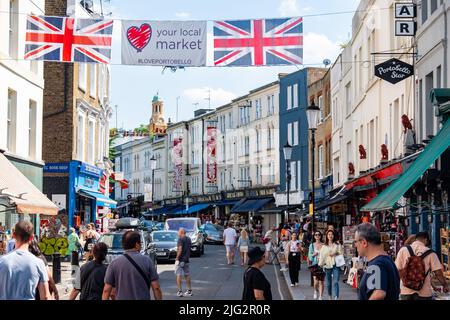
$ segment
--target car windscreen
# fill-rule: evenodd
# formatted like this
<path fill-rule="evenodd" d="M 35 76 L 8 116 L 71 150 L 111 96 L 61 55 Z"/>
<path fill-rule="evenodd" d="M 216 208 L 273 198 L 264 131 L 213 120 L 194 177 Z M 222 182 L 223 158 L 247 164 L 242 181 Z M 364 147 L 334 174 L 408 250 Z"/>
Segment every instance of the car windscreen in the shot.
<path fill-rule="evenodd" d="M 194 220 L 167 220 L 166 222 L 168 226 L 168 230 L 172 230 L 177 231 L 181 228 L 183 228 L 186 230 L 184 231 L 190 232 L 195 231 L 196 221 Z"/>
<path fill-rule="evenodd" d="M 118 233 L 113 233 L 115 234 L 105 234 L 100 237 L 99 242 L 103 242 L 107 245 L 108 249 L 122 249 L 122 245 L 121 242 L 122 238 L 122 234 Z"/>
<path fill-rule="evenodd" d="M 154 232 L 152 236 L 153 241 L 156 242 L 160 242 L 164 241 L 171 242 L 177 242 L 178 240 L 178 236 L 176 233 L 170 232 Z"/>

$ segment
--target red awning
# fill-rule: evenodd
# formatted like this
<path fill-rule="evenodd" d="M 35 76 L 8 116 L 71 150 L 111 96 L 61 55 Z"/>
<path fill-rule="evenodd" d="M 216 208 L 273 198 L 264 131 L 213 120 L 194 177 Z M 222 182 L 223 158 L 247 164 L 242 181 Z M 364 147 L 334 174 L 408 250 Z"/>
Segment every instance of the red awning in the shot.
<path fill-rule="evenodd" d="M 401 163 L 402 162 L 398 162 L 370 173 L 355 179 L 349 182 L 345 186 L 346 190 L 350 190 L 354 188 L 358 189 L 358 188 L 366 190 L 369 189 L 374 188 L 378 185 L 382 185 L 390 182 L 394 180 L 400 176 L 403 171 L 403 167 Z"/>

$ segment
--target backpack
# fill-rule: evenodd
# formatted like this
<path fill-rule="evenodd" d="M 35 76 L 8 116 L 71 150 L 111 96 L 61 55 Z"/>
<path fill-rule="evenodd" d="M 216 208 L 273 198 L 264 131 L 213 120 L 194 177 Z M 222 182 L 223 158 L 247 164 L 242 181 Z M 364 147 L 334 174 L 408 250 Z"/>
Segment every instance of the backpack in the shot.
<path fill-rule="evenodd" d="M 411 246 L 407 246 L 408 251 L 410 255 L 407 261 L 405 269 L 403 270 L 401 279 L 405 287 L 415 291 L 419 291 L 421 290 L 430 271 L 430 270 L 426 271 L 425 263 L 424 263 L 423 259 L 430 254 L 434 252 L 433 250 L 428 250 L 420 256 L 416 256 Z"/>

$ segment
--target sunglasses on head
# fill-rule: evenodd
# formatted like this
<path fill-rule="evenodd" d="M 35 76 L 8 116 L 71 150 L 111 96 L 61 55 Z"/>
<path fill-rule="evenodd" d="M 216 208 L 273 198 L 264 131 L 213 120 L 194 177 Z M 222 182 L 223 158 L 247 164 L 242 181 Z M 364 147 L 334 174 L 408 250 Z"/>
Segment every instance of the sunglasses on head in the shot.
<path fill-rule="evenodd" d="M 318 233 L 316 233 L 315 236 L 320 236 L 320 234 Z"/>

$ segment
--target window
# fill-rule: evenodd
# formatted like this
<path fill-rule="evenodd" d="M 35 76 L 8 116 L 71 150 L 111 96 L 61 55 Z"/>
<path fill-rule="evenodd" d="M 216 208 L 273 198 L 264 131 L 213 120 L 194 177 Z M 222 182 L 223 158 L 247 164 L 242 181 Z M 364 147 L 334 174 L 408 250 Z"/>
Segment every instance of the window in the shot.
<path fill-rule="evenodd" d="M 297 108 L 299 106 L 298 95 L 298 84 L 294 84 L 293 87 L 293 108 Z"/>
<path fill-rule="evenodd" d="M 290 162 L 291 170 L 291 183 L 290 190 L 297 190 L 297 186 L 296 188 L 297 182 L 297 163 L 296 161 L 292 161 Z"/>
<path fill-rule="evenodd" d="M 18 0 L 10 0 L 9 5 L 9 53 L 10 57 L 15 58 L 17 58 L 18 54 Z"/>
<path fill-rule="evenodd" d="M 288 123 L 287 132 L 287 138 L 288 142 L 292 147 L 292 123 Z"/>
<path fill-rule="evenodd" d="M 267 145 L 267 149 L 271 149 L 272 147 L 272 131 L 269 125 L 268 129 L 268 133 L 267 137 L 268 137 Z"/>
<path fill-rule="evenodd" d="M 370 166 L 371 168 L 375 167 L 376 157 L 376 150 L 375 137 L 375 133 L 374 120 L 371 120 L 369 124 L 369 150 L 369 154 Z M 398 120 L 395 121 L 401 122 L 400 121 L 400 116 Z M 397 102 L 398 104 L 398 100 L 397 98 Z"/>
<path fill-rule="evenodd" d="M 95 120 L 89 120 L 88 127 L 88 153 L 87 162 L 93 164 L 94 162 L 94 143 L 95 129 L 94 131 L 95 125 Z"/>
<path fill-rule="evenodd" d="M 353 162 L 351 163 L 355 164 L 353 160 L 352 153 L 352 145 L 351 141 L 349 142 L 347 142 L 346 150 L 347 156 L 347 163 Z"/>
<path fill-rule="evenodd" d="M 105 128 L 103 124 L 99 124 L 99 146 L 98 151 L 99 155 L 97 159 L 102 160 L 105 155 L 106 157 L 105 150 Z"/>
<path fill-rule="evenodd" d="M 437 10 L 437 6 L 438 6 L 437 0 L 431 0 L 430 10 L 431 10 L 430 14 L 432 14 Z"/>
<path fill-rule="evenodd" d="M 271 97 L 271 105 L 270 107 L 271 111 L 271 115 L 275 114 L 274 113 L 274 104 L 275 98 L 273 94 Z"/>
<path fill-rule="evenodd" d="M 335 159 L 334 158 L 333 175 L 333 179 L 335 184 L 336 184 L 340 183 L 340 168 L 339 157 Z"/>
<path fill-rule="evenodd" d="M 321 94 L 318 98 L 318 106 L 320 109 L 320 117 L 319 122 L 322 122 L 324 118 L 324 114 L 325 112 L 323 102 L 323 97 Z"/>
<path fill-rule="evenodd" d="M 292 107 L 292 86 L 288 86 L 287 89 L 287 110 L 290 110 Z"/>
<path fill-rule="evenodd" d="M 400 127 L 401 123 L 401 118 L 399 106 L 399 101 L 397 98 L 394 102 L 392 106 L 392 122 L 391 127 L 393 131 L 391 135 L 392 142 L 390 151 L 391 151 L 393 158 L 397 156 L 402 147 L 400 144 L 400 137 L 401 131 Z"/>
<path fill-rule="evenodd" d="M 267 96 L 267 104 L 268 110 L 267 108 L 268 112 L 267 114 L 268 116 L 272 115 L 271 108 L 271 96 L 269 96 L 271 95 Z"/>
<path fill-rule="evenodd" d="M 97 96 L 97 69 L 95 64 L 93 63 L 92 62 L 89 66 L 89 95 L 94 98 Z"/>
<path fill-rule="evenodd" d="M 249 137 L 245 137 L 244 142 L 244 155 L 247 156 L 249 155 L 250 143 L 250 139 Z"/>
<path fill-rule="evenodd" d="M 301 161 L 297 161 L 297 186 L 298 190 L 300 190 L 302 185 L 301 182 Z"/>
<path fill-rule="evenodd" d="M 324 146 L 322 145 L 320 145 L 318 149 L 318 158 L 319 162 L 318 167 L 319 171 L 318 173 L 319 179 L 322 179 L 324 176 Z"/>
<path fill-rule="evenodd" d="M 349 115 L 350 115 L 352 111 L 352 107 L 351 90 L 351 82 L 349 82 L 345 87 L 346 106 L 346 114 Z"/>
<path fill-rule="evenodd" d="M 293 146 L 297 146 L 299 142 L 298 135 L 299 131 L 298 133 L 298 121 L 297 121 L 292 124 L 294 124 L 293 127 Z"/>
<path fill-rule="evenodd" d="M 422 20 L 422 24 L 424 24 L 428 17 L 428 0 L 424 0 L 422 1 L 421 2 L 422 11 L 421 9 Z"/>
<path fill-rule="evenodd" d="M 30 158 L 35 158 L 36 156 L 36 119 L 37 105 L 35 101 L 30 100 L 29 103 L 29 118 L 28 135 L 29 147 L 28 154 Z"/>
<path fill-rule="evenodd" d="M 260 150 L 260 130 L 257 129 L 256 132 L 256 149 L 258 153 Z"/>
<path fill-rule="evenodd" d="M 229 128 L 233 128 L 232 115 L 231 111 L 228 115 L 229 127 Z"/>
<path fill-rule="evenodd" d="M 87 68 L 85 63 L 78 63 L 78 86 L 81 90 L 86 91 L 87 73 L 86 68 Z"/>
<path fill-rule="evenodd" d="M 256 99 L 255 102 L 256 115 L 256 119 L 260 119 L 262 116 L 262 106 L 261 99 Z"/>
<path fill-rule="evenodd" d="M 16 150 L 16 125 L 17 119 L 16 121 L 17 113 L 17 94 L 15 90 L 8 90 L 7 123 L 7 148 L 10 152 L 14 153 Z"/>
<path fill-rule="evenodd" d="M 77 135 L 77 159 L 81 161 L 84 161 L 84 140 L 85 142 L 84 135 L 85 130 L 84 123 L 84 116 L 80 114 L 78 116 Z"/>
<path fill-rule="evenodd" d="M 274 163 L 273 162 L 269 162 L 269 183 L 274 183 L 275 181 L 274 167 Z"/>

